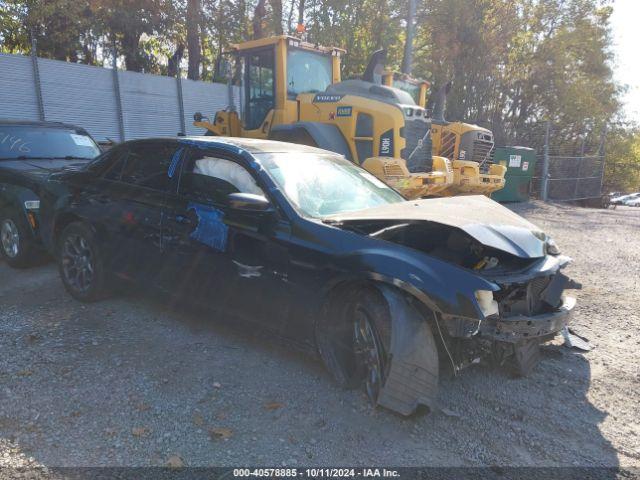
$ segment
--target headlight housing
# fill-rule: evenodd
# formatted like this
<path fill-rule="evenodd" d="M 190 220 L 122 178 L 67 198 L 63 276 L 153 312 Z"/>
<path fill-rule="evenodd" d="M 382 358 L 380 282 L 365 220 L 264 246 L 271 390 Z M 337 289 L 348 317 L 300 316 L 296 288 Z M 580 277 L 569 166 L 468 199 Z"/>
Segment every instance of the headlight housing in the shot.
<path fill-rule="evenodd" d="M 497 301 L 493 298 L 493 292 L 489 290 L 475 290 L 475 296 L 481 311 L 485 317 L 500 313 Z"/>
<path fill-rule="evenodd" d="M 545 244 L 547 254 L 554 255 L 558 255 L 561 253 L 559 248 L 555 241 L 551 238 L 547 237 Z"/>

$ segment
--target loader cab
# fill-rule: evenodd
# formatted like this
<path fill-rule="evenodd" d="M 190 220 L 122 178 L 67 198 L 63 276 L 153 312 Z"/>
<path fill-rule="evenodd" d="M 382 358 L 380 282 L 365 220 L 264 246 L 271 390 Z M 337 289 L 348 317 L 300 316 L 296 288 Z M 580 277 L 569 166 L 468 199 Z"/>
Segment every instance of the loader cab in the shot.
<path fill-rule="evenodd" d="M 304 93 L 318 93 L 324 91 L 329 85 L 340 81 L 340 61 L 343 51 L 336 48 L 318 47 L 291 36 L 279 36 L 246 42 L 233 46 L 231 51 L 236 61 L 236 68 L 241 79 L 240 104 L 240 114 L 242 135 L 257 138 L 267 138 L 272 126 L 296 121 L 298 116 L 297 96 Z"/>
<path fill-rule="evenodd" d="M 386 71 L 382 76 L 381 82 L 383 85 L 400 89 L 411 95 L 417 105 L 423 108 L 426 108 L 426 96 L 430 83 L 424 80 L 419 80 L 405 74 L 401 74 L 397 72 Z"/>

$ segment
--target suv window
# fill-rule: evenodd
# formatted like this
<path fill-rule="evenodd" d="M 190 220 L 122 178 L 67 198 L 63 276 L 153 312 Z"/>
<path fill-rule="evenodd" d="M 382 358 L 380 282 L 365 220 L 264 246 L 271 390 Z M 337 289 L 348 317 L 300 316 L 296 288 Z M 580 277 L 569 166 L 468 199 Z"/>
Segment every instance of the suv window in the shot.
<path fill-rule="evenodd" d="M 168 175 L 169 168 L 178 146 L 172 143 L 155 143 L 148 143 L 134 144 L 129 146 L 128 152 L 120 178 L 120 181 L 131 184 L 164 191 L 168 190 L 170 185 L 171 180 Z"/>
<path fill-rule="evenodd" d="M 104 169 L 103 177 L 108 180 L 119 181 L 124 163 L 127 157 L 128 151 L 126 147 L 115 147 L 103 155 L 99 161 L 100 165 L 104 165 L 105 171 Z"/>
<path fill-rule="evenodd" d="M 260 195 L 265 195 L 250 173 L 240 164 L 211 152 L 193 151 L 188 158 L 180 178 L 179 190 L 180 194 L 199 202 L 211 204 L 226 204 L 226 196 L 231 193 L 250 193 Z"/>

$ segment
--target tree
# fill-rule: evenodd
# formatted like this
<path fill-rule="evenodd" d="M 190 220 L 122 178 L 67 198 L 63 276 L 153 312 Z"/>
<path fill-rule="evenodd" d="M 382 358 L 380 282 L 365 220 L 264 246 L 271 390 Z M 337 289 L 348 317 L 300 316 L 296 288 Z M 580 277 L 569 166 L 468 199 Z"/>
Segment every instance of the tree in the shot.
<path fill-rule="evenodd" d="M 88 4 L 93 14 L 95 27 L 110 41 L 115 43 L 118 51 L 124 58 L 124 63 L 127 70 L 138 71 L 151 71 L 157 65 L 158 57 L 151 52 L 145 50 L 141 42 L 144 38 L 156 38 L 168 34 L 172 37 L 171 28 L 177 24 L 177 14 L 176 5 L 170 0 L 138 0 L 134 1 L 126 0 L 89 0 Z"/>
<path fill-rule="evenodd" d="M 266 0 L 258 0 L 256 5 L 254 9 L 254 14 L 252 22 L 252 29 L 253 27 L 252 36 L 253 39 L 259 39 L 264 37 L 264 30 L 263 25 L 265 20 L 266 14 Z"/>
<path fill-rule="evenodd" d="M 605 149 L 606 157 L 604 187 L 604 191 L 625 191 L 630 192 L 640 190 L 640 130 L 637 128 L 627 128 L 619 126 L 608 134 Z"/>
<path fill-rule="evenodd" d="M 194 80 L 198 80 L 200 74 L 199 70 L 202 56 L 200 40 L 200 31 L 201 9 L 200 0 L 187 0 L 186 28 L 187 32 L 188 66 L 188 78 Z"/>
<path fill-rule="evenodd" d="M 408 12 L 406 22 L 406 35 L 404 48 L 404 52 L 401 69 L 402 73 L 410 75 L 413 67 L 413 46 L 414 38 L 416 7 L 416 0 L 408 0 Z"/>

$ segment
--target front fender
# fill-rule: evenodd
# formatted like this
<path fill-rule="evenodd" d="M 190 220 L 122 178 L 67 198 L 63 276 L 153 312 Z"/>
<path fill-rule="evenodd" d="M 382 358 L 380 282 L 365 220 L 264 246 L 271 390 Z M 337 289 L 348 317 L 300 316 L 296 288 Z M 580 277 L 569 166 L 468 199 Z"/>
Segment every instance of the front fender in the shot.
<path fill-rule="evenodd" d="M 499 289 L 497 285 L 464 269 L 429 256 L 406 251 L 401 247 L 392 250 L 381 248 L 371 248 L 354 252 L 343 258 L 344 275 L 334 278 L 333 285 L 344 281 L 371 280 L 394 286 L 415 298 L 431 310 L 445 316 L 449 316 L 484 319 L 475 299 L 475 290 L 488 290 L 495 291 Z"/>
<path fill-rule="evenodd" d="M 37 235 L 27 217 L 27 210 L 25 206 L 25 202 L 30 201 L 35 201 L 39 200 L 39 196 L 34 191 L 27 187 L 13 184 L 0 183 L 0 210 L 16 212 L 24 222 L 34 236 Z M 39 223 L 39 215 L 37 211 L 33 211 L 36 213 L 36 219 Z"/>

